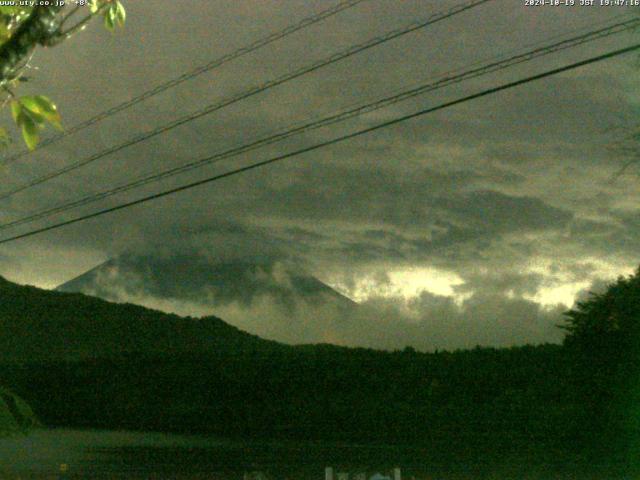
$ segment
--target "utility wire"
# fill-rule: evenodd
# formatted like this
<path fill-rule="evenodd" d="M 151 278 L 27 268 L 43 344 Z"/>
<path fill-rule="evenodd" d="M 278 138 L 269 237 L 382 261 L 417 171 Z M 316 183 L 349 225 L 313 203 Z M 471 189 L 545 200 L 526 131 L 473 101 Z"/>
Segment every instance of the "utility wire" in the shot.
<path fill-rule="evenodd" d="M 222 66 L 227 63 L 248 54 L 319 22 L 368 0 L 345 0 L 334 6 L 302 20 L 279 31 L 257 40 L 246 46 L 215 59 L 206 64 L 197 67 L 177 77 L 160 84 L 124 102 L 105 110 L 57 135 L 44 140 L 38 145 L 37 150 L 53 144 L 67 137 L 91 126 L 107 118 L 133 106 L 193 78 Z M 23 150 L 5 159 L 2 163 L 7 164 L 19 159 L 32 152 L 28 150 Z"/>
<path fill-rule="evenodd" d="M 289 137 L 347 120 L 432 91 L 473 78 L 485 75 L 550 54 L 622 32 L 640 25 L 640 19 L 634 19 L 618 23 L 545 46 L 531 50 L 454 75 L 444 75 L 437 81 L 424 84 L 378 100 L 344 110 L 338 113 L 282 131 L 240 146 L 229 149 L 211 156 L 145 176 L 119 186 L 72 201 L 58 205 L 0 225 L 0 230 L 35 221 L 62 212 L 85 205 L 179 174 L 233 157 L 283 140 Z"/>
<path fill-rule="evenodd" d="M 275 87 L 384 43 L 405 35 L 493 0 L 472 0 L 472 1 L 457 5 L 444 12 L 429 16 L 426 20 L 422 20 L 373 38 L 323 59 L 238 94 L 209 105 L 202 109 L 177 119 L 169 123 L 142 134 L 136 136 L 120 144 L 108 148 L 87 158 L 73 163 L 53 172 L 46 174 L 0 194 L 0 200 L 6 199 L 15 194 L 38 185 L 85 166 L 109 155 L 169 131 L 173 129 Z"/>
<path fill-rule="evenodd" d="M 290 158 L 336 144 L 421 116 L 493 94 L 525 84 L 608 59 L 640 49 L 640 43 L 631 46 L 547 71 L 541 73 L 484 90 L 478 93 L 466 96 L 409 114 L 398 117 L 361 130 L 322 142 L 288 153 L 280 155 L 223 173 L 121 204 L 68 220 L 0 240 L 0 244 L 6 243 L 31 236 L 124 209 L 216 181 L 235 175 L 259 168 Z"/>

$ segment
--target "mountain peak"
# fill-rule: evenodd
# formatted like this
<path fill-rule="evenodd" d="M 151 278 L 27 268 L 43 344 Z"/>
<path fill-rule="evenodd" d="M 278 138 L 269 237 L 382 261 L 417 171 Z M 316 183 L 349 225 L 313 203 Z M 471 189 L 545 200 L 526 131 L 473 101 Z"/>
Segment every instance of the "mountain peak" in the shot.
<path fill-rule="evenodd" d="M 201 255 L 188 255 L 180 253 L 173 255 L 143 255 L 125 254 L 109 260 L 60 286 L 56 290 L 68 292 L 80 292 L 119 302 L 130 302 L 184 315 L 200 316 L 214 314 L 243 329 L 267 338 L 293 343 L 315 343 L 333 340 L 336 323 L 346 324 L 357 304 L 296 265 L 289 262 L 250 257 L 231 260 L 219 260 Z"/>

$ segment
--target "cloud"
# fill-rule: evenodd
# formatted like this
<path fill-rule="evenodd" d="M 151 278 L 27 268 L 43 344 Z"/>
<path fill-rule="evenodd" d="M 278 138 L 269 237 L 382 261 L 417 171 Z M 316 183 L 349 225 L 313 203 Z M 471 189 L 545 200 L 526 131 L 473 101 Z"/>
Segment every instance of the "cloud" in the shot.
<path fill-rule="evenodd" d="M 410 346 L 423 351 L 450 350 L 483 346 L 505 346 L 551 342 L 556 343 L 561 341 L 563 334 L 557 326 L 562 320 L 562 307 L 544 309 L 534 302 L 497 295 L 475 295 L 459 306 L 450 297 L 434 295 L 424 292 L 419 297 L 409 300 L 404 298 L 374 297 L 364 301 L 348 318 L 340 318 L 330 306 L 299 308 L 295 317 L 286 321 L 272 303 L 259 304 L 248 310 L 234 309 L 219 310 L 220 315 L 240 327 L 267 337 L 291 343 L 309 343 L 328 342 L 337 344 L 394 350 Z"/>
<path fill-rule="evenodd" d="M 467 348 L 477 345 L 505 346 L 514 344 L 556 342 L 562 337 L 556 327 L 563 307 L 544 308 L 532 301 L 522 298 L 522 293 L 532 293 L 541 280 L 535 275 L 507 278 L 480 276 L 461 285 L 461 279 L 450 278 L 459 297 L 432 292 L 447 289 L 445 284 L 433 284 L 445 273 L 437 271 L 398 275 L 379 272 L 370 279 L 369 290 L 363 291 L 361 285 L 351 285 L 363 293 L 357 305 L 311 276 L 282 261 L 248 261 L 245 256 L 232 262 L 219 263 L 213 258 L 185 251 L 185 255 L 157 256 L 123 255 L 62 286 L 65 291 L 81 291 L 119 302 L 129 302 L 187 316 L 216 315 L 238 327 L 267 338 L 290 343 L 325 343 L 391 349 L 403 348 L 408 345 L 423 350 Z M 404 285 L 403 280 L 416 283 Z"/>

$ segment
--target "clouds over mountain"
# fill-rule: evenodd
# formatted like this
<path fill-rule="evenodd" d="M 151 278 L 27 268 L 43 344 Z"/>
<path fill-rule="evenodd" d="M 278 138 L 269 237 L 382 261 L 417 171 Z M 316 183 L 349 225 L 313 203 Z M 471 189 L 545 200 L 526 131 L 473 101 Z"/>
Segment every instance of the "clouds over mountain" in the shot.
<path fill-rule="evenodd" d="M 3 247 L 0 253 L 0 272 L 12 280 L 53 287 L 104 261 L 127 254 L 178 259 L 198 272 L 200 260 L 185 258 L 188 251 L 212 265 L 266 259 L 267 265 L 296 265 L 361 302 L 359 313 L 370 305 L 379 323 L 372 325 L 363 320 L 356 333 L 342 333 L 338 339 L 375 338 L 397 346 L 411 339 L 426 346 L 449 345 L 454 324 L 470 334 L 461 343 L 485 342 L 494 334 L 495 342 L 557 340 L 548 328 L 557 302 L 570 306 L 575 294 L 597 280 L 633 270 L 640 255 L 640 192 L 634 168 L 614 182 L 609 181 L 625 160 L 625 155 L 611 146 L 618 136 L 610 127 L 635 125 L 638 105 L 637 71 L 631 57 L 622 57 L 459 106 L 203 187 Z M 616 8 L 528 8 L 499 0 L 371 50 L 100 160 L 95 164 L 17 195 L 2 204 L 2 222 L 246 143 L 296 123 L 394 92 L 534 43 L 590 29 L 620 13 Z M 128 29 L 112 37 L 94 25 L 78 40 L 38 54 L 33 60 L 41 67 L 34 78 L 59 105 L 70 126 L 162 82 L 326 7 L 321 1 L 227 2 L 214 10 L 208 2 L 149 0 L 130 4 Z M 163 93 L 5 169 L 7 188 L 64 166 L 145 131 L 386 31 L 458 3 L 371 0 L 272 46 Z M 600 40 L 493 75 L 454 85 L 339 125 L 324 128 L 100 202 L 106 207 L 283 153 L 512 80 L 595 55 L 634 41 L 631 34 Z M 229 317 L 283 318 L 279 290 L 252 294 L 244 283 L 245 299 L 216 297 Z M 158 285 L 131 290 L 141 279 L 126 277 L 123 293 L 145 301 L 152 297 L 169 309 L 194 308 L 197 302 L 188 295 L 170 295 Z M 296 340 L 322 339 L 326 332 L 307 325 L 294 335 L 284 322 L 275 321 L 271 330 L 261 321 L 262 334 Z M 95 204 L 72 211 L 68 216 L 94 211 Z M 505 328 L 515 317 L 530 319 Z M 435 318 L 450 318 L 437 326 Z"/>
<path fill-rule="evenodd" d="M 464 295 L 460 302 L 451 296 L 440 295 L 419 289 L 430 285 L 418 285 L 418 295 L 403 297 L 403 291 L 390 288 L 394 279 L 379 277 L 358 305 L 320 281 L 286 261 L 243 255 L 242 259 L 219 261 L 214 254 L 207 256 L 190 253 L 182 255 L 124 255 L 105 263 L 59 287 L 63 291 L 77 291 L 115 301 L 135 303 L 179 314 L 195 316 L 214 314 L 243 329 L 267 338 L 293 343 L 330 343 L 390 349 L 403 348 L 408 345 L 424 350 L 464 348 L 480 344 L 500 346 L 527 343 L 558 342 L 562 336 L 556 326 L 563 307 L 547 308 L 499 290 L 467 293 L 458 288 Z"/>

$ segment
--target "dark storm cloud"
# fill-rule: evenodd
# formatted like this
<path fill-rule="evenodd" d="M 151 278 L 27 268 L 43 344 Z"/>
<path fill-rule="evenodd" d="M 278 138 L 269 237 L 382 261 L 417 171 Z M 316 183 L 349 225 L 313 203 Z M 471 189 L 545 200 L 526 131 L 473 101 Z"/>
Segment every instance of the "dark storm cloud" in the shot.
<path fill-rule="evenodd" d="M 476 191 L 464 196 L 438 200 L 440 207 L 446 210 L 445 216 L 457 217 L 476 229 L 481 229 L 491 233 L 514 232 L 533 230 L 555 229 L 564 227 L 572 218 L 571 213 L 548 205 L 539 199 L 528 197 L 514 197 L 491 191 Z"/>

